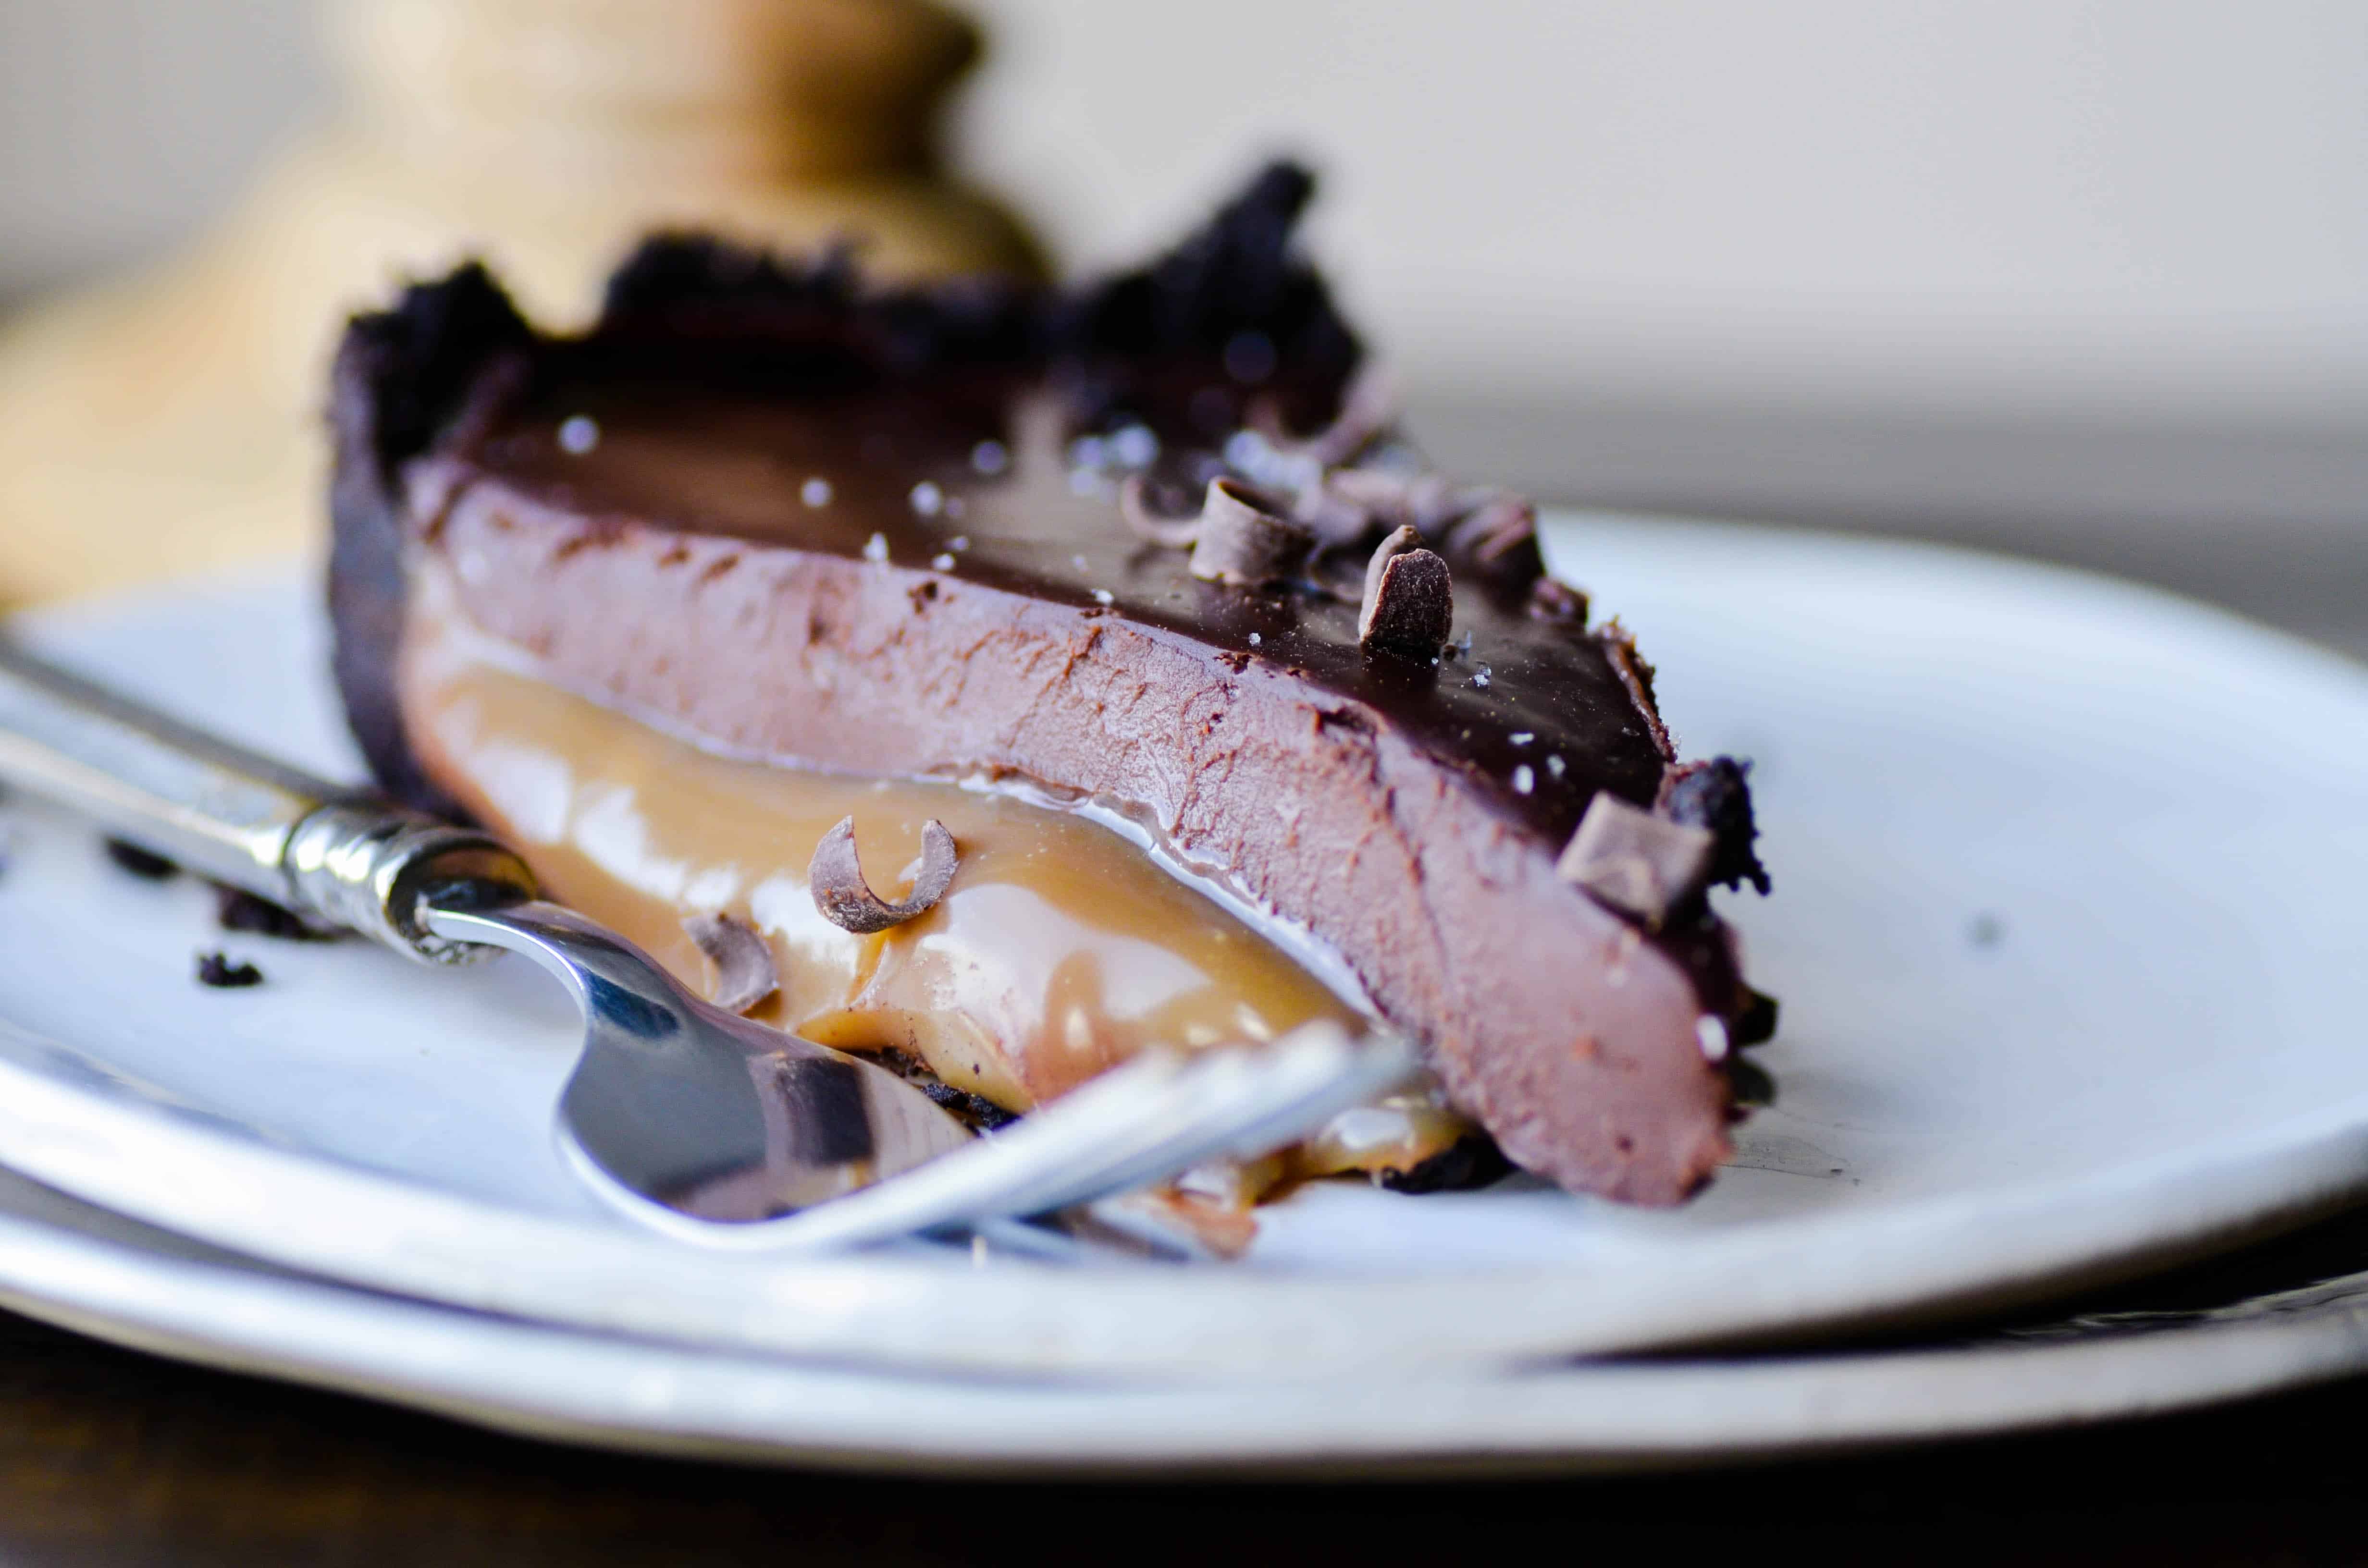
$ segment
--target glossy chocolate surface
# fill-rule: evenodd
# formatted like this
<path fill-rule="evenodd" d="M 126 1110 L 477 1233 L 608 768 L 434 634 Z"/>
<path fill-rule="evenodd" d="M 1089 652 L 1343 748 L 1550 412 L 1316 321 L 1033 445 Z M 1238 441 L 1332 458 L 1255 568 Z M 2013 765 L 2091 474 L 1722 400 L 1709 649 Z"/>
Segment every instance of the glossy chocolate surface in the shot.
<path fill-rule="evenodd" d="M 1365 549 L 1336 550 L 1315 560 L 1305 580 L 1283 591 L 1257 591 L 1192 577 L 1186 552 L 1141 542 L 1121 525 L 1117 489 L 1132 471 L 1188 476 L 1223 472 L 1225 441 L 1156 407 L 1102 406 L 1092 425 L 1049 377 L 983 372 L 945 383 L 754 392 L 671 382 L 666 361 L 613 352 L 552 365 L 521 404 L 438 454 L 462 483 L 486 479 L 536 506 L 579 515 L 890 562 L 1185 632 L 1239 661 L 1269 662 L 1383 711 L 1434 755 L 1468 771 L 1503 810 L 1547 839 L 1565 840 L 1597 790 L 1649 804 L 1667 760 L 1603 641 L 1575 621 L 1529 614 L 1524 584 L 1508 593 L 1469 569 L 1456 574 L 1453 635 L 1435 667 L 1360 651 L 1356 624 Z M 1204 369 L 1229 412 L 1239 393 L 1214 363 Z"/>

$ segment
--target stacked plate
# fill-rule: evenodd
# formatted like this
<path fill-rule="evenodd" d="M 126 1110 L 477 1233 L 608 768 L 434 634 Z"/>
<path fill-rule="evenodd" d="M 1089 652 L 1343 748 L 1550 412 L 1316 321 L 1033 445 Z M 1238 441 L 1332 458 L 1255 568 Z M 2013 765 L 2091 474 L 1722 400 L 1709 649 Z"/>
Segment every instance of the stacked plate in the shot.
<path fill-rule="evenodd" d="M 1782 1097 L 1741 1128 L 1736 1163 L 1682 1210 L 1631 1211 L 1515 1179 L 1481 1192 L 1412 1197 L 1321 1183 L 1260 1212 L 1258 1242 L 1235 1264 L 1066 1267 L 924 1246 L 812 1264 L 718 1258 L 621 1227 L 575 1185 L 550 1136 L 550 1109 L 577 1036 L 564 998 L 512 965 L 425 972 L 363 945 L 247 941 L 215 931 L 204 888 L 124 875 L 80 824 L 12 802 L 0 892 L 0 1299 L 20 1310 L 156 1349 L 615 1445 L 882 1467 L 1060 1469 L 1639 1464 L 2098 1418 L 2282 1386 L 2368 1364 L 2368 1279 L 2326 1256 L 2178 1310 L 1973 1334 L 1973 1325 L 2237 1246 L 2335 1211 L 2368 1187 L 2368 921 L 2351 890 L 2368 858 L 2368 672 L 2223 616 L 2119 584 L 1924 548 L 1723 527 L 1567 516 L 1552 531 L 1558 566 L 1640 631 L 1689 752 L 1751 756 L 1776 897 L 1730 904 L 1785 1025 L 1762 1055 Z M 326 686 L 310 577 L 279 572 L 49 613 L 24 630 L 63 658 L 210 726 L 331 772 L 355 771 Z M 221 946 L 264 968 L 260 988 L 209 992 L 189 983 L 192 950 Z"/>

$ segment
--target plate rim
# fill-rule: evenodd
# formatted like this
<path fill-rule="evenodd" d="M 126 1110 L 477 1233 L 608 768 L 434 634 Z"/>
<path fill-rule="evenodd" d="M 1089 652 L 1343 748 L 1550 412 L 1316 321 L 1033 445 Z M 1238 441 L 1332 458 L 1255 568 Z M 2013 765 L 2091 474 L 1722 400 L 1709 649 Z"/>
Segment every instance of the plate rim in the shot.
<path fill-rule="evenodd" d="M 938 1477 L 1414 1479 L 1672 1469 L 1819 1455 L 2157 1415 L 2305 1386 L 2368 1370 L 2368 1304 L 2355 1296 L 2281 1312 L 2076 1340 L 1722 1359 L 1571 1364 L 1518 1372 L 1273 1381 L 1256 1386 L 1133 1388 L 928 1377 L 636 1342 L 160 1253 L 59 1224 L 0 1214 L 0 1306 L 106 1342 L 194 1364 L 362 1397 L 525 1437 L 657 1456 Z"/>

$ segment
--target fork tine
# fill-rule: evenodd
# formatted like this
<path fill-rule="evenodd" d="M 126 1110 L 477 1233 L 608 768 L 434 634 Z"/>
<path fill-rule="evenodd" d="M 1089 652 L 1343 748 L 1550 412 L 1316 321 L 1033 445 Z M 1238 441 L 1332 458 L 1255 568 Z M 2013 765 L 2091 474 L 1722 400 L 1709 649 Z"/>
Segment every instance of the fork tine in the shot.
<path fill-rule="evenodd" d="M 1414 1064 L 1412 1046 L 1399 1036 L 1376 1034 L 1356 1042 L 1332 1024 L 1307 1025 L 1270 1044 L 1191 1052 L 1147 1051 L 1011 1128 L 888 1181 L 780 1220 L 715 1230 L 712 1244 L 735 1250 L 796 1251 L 861 1245 L 899 1236 L 1049 1212 L 1171 1176 L 1217 1153 L 1263 1152 L 1402 1080 Z"/>
<path fill-rule="evenodd" d="M 1168 1085 L 1187 1064 L 1179 1052 L 1145 1051 L 1064 1097 L 1057 1111 L 1049 1108 L 1001 1133 L 991 1135 L 905 1174 L 782 1219 L 701 1233 L 700 1239 L 731 1250 L 800 1250 L 850 1246 L 945 1228 L 971 1221 L 1042 1212 L 1030 1205 L 1050 1172 L 1107 1165 L 1113 1142 L 1158 1114 Z"/>
<path fill-rule="evenodd" d="M 1410 1046 L 1398 1036 L 1376 1035 L 1356 1042 L 1332 1026 L 1310 1026 L 1266 1046 L 1205 1053 L 1176 1083 L 1173 1102 L 1143 1127 L 1141 1139 L 1101 1168 L 1065 1171 L 1036 1196 L 1045 1210 L 1069 1206 L 1163 1179 L 1216 1155 L 1261 1153 L 1401 1081 L 1415 1064 Z"/>

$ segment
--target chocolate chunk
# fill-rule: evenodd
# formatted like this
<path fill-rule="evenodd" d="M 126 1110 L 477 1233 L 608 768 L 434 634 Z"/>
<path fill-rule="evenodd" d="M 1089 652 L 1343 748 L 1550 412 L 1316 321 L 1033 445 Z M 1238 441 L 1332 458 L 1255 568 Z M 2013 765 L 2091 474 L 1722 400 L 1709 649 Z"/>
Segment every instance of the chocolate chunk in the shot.
<path fill-rule="evenodd" d="M 1209 481 L 1189 569 L 1196 578 L 1258 588 L 1291 579 L 1304 563 L 1315 542 L 1312 530 L 1287 516 L 1288 504 L 1240 481 L 1223 476 Z"/>
<path fill-rule="evenodd" d="M 128 873 L 144 880 L 162 881 L 176 875 L 179 869 L 176 862 L 122 839 L 110 836 L 104 840 L 105 853 L 113 864 Z"/>
<path fill-rule="evenodd" d="M 233 887 L 215 883 L 218 925 L 224 930 L 265 936 L 284 940 L 324 941 L 337 939 L 341 933 L 332 928 L 318 926 L 296 913 L 262 897 Z"/>
<path fill-rule="evenodd" d="M 1715 836 L 1706 828 L 1677 824 L 1604 792 L 1597 794 L 1557 863 L 1556 872 L 1611 908 L 1634 916 L 1657 931 L 1673 910 L 1700 890 L 1712 863 Z"/>
<path fill-rule="evenodd" d="M 261 984 L 264 977 L 256 966 L 248 962 L 233 962 L 221 951 L 199 954 L 196 960 L 195 977 L 200 984 L 216 988 L 244 988 Z"/>
<path fill-rule="evenodd" d="M 810 889 L 818 911 L 841 928 L 861 935 L 883 931 L 917 916 L 935 905 L 950 885 L 958 866 L 958 846 L 949 830 L 933 818 L 923 824 L 921 867 L 907 898 L 894 903 L 882 900 L 870 887 L 861 871 L 855 839 L 852 815 L 843 818 L 822 838 L 810 866 Z"/>
<path fill-rule="evenodd" d="M 1163 548 L 1180 550 L 1192 548 L 1200 537 L 1201 515 L 1165 516 L 1151 509 L 1148 481 L 1144 474 L 1131 474 L 1121 489 L 1119 501 L 1121 522 L 1135 537 Z"/>
<path fill-rule="evenodd" d="M 1734 888 L 1748 881 L 1763 896 L 1770 892 L 1771 882 L 1753 846 L 1758 835 L 1748 781 L 1750 763 L 1722 756 L 1673 768 L 1665 779 L 1660 794 L 1660 806 L 1672 821 L 1710 830 L 1715 836 L 1716 846 L 1707 881 Z"/>
<path fill-rule="evenodd" d="M 1419 545 L 1416 528 L 1403 525 L 1377 547 L 1367 566 L 1358 629 L 1360 645 L 1427 663 L 1435 661 L 1452 627 L 1452 575 L 1443 558 Z"/>
<path fill-rule="evenodd" d="M 718 979 L 711 1002 L 728 1013 L 744 1014 L 777 992 L 779 972 L 770 945 L 755 929 L 727 915 L 717 913 L 687 916 L 680 925 L 717 970 Z"/>

